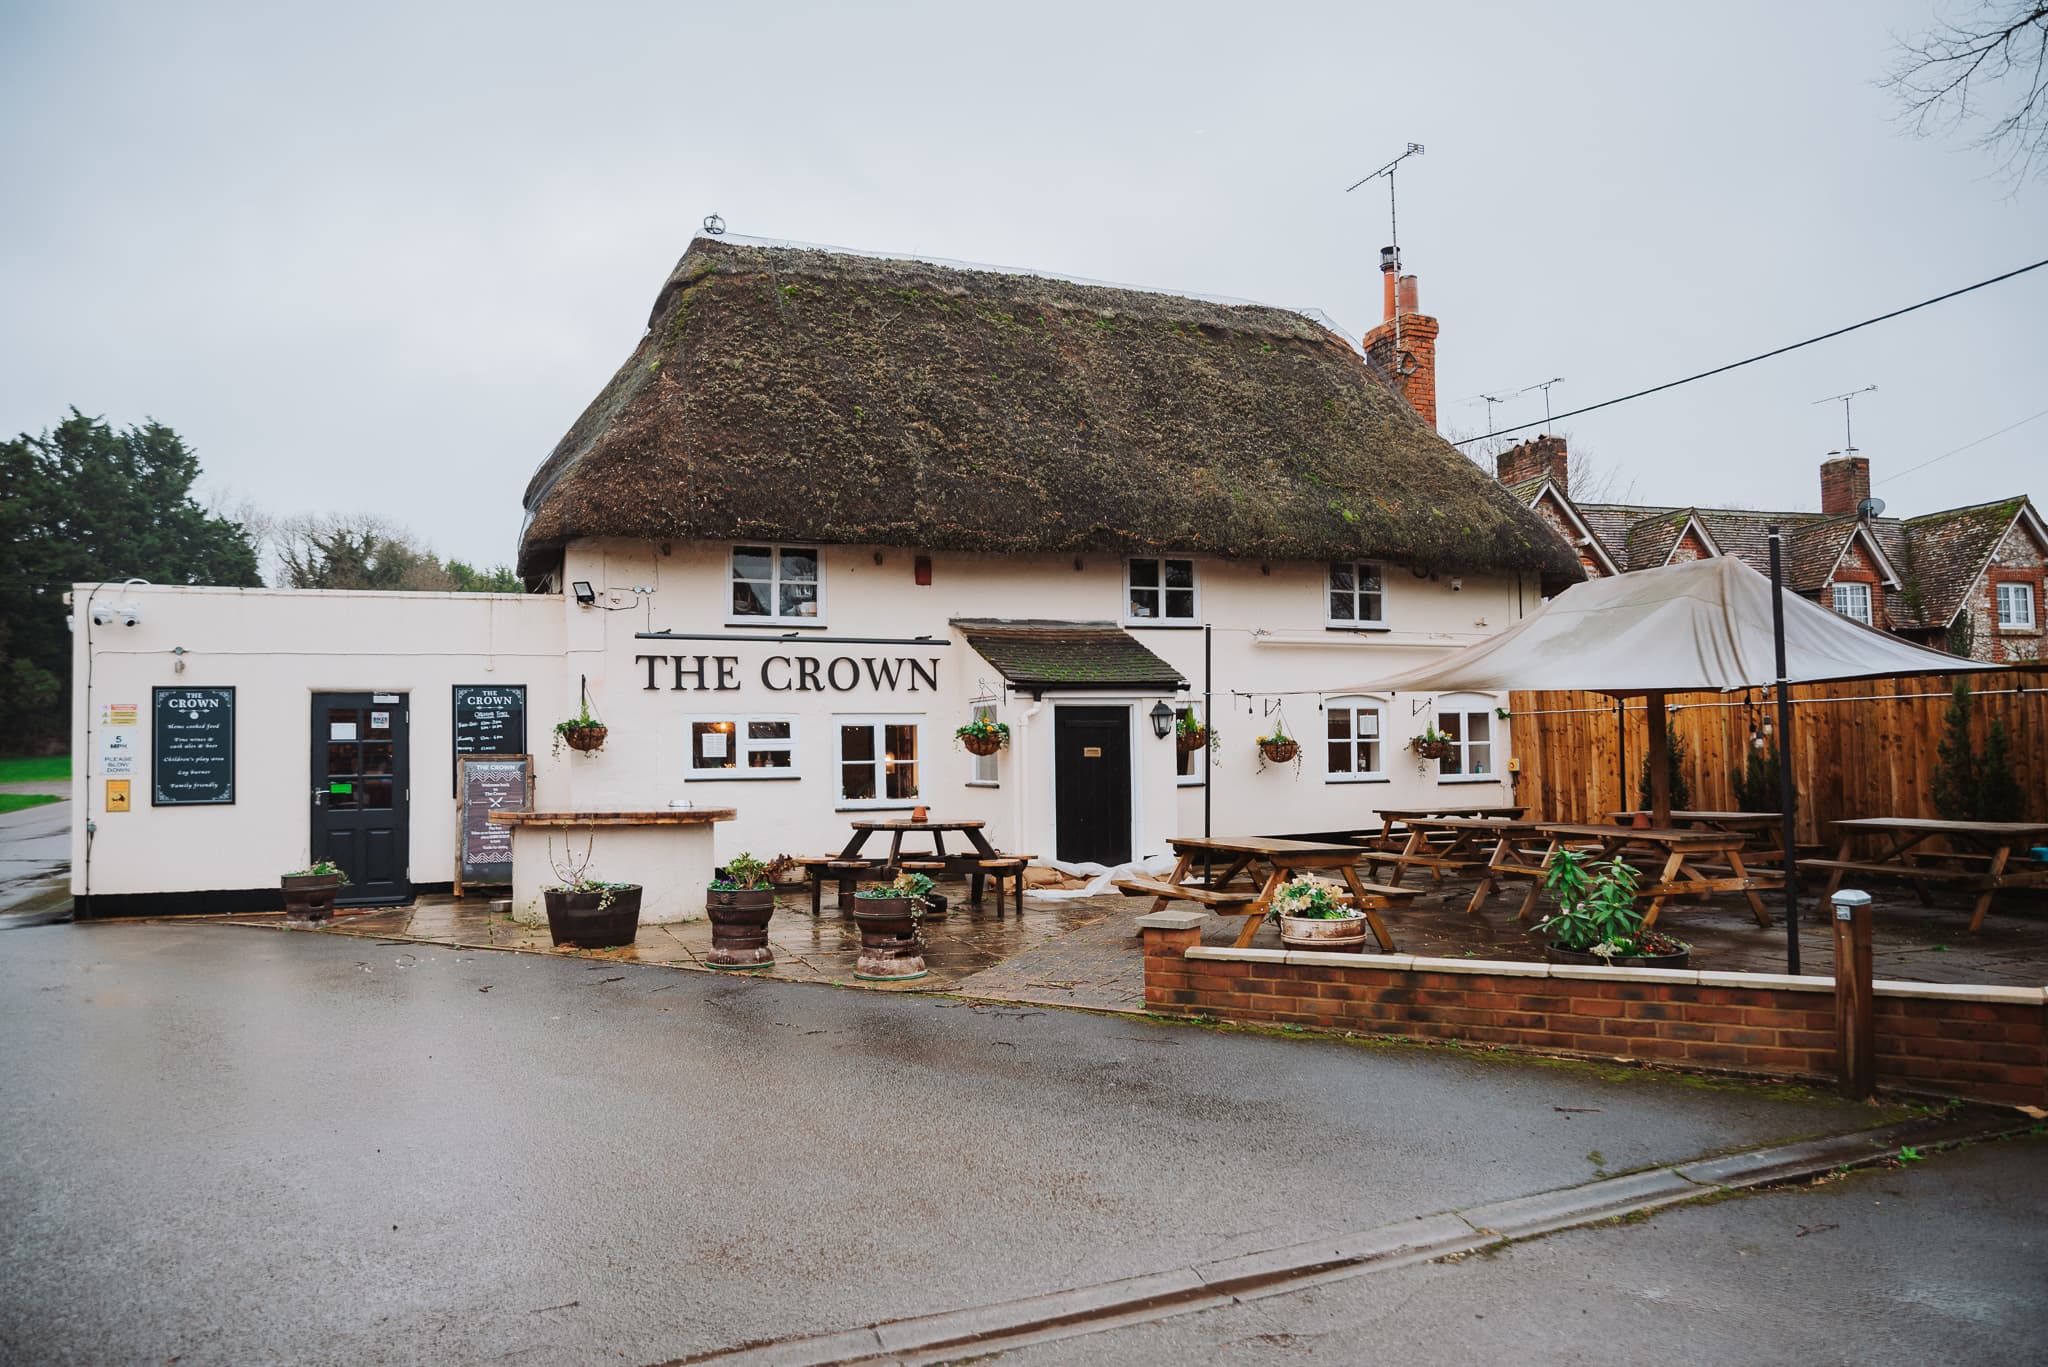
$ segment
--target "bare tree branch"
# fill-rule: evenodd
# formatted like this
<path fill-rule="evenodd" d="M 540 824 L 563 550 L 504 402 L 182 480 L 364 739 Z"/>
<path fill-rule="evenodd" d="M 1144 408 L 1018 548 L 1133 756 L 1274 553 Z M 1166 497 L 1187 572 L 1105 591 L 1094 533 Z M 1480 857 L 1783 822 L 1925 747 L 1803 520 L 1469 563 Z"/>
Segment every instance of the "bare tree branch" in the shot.
<path fill-rule="evenodd" d="M 2048 4 L 2038 0 L 1980 0 L 1966 17 L 1939 19 L 1923 36 L 1897 40 L 1897 60 L 1883 85 L 1899 99 L 1899 116 L 1919 136 L 1957 131 L 1967 126 L 1986 125 L 1972 144 L 1999 157 L 1999 170 L 2016 188 L 2035 175 L 2048 175 Z"/>

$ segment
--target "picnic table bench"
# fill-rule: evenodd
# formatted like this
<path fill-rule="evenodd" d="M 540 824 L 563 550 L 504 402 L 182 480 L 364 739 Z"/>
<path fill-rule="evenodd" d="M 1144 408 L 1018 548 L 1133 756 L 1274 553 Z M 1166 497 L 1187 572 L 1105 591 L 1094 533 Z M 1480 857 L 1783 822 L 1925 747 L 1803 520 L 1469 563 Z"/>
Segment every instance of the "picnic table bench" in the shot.
<path fill-rule="evenodd" d="M 1144 874 L 1117 881 L 1117 886 L 1128 895 L 1152 895 L 1155 899 L 1152 911 L 1164 910 L 1173 900 L 1188 901 L 1207 906 L 1220 915 L 1245 916 L 1247 920 L 1235 943 L 1247 948 L 1257 934 L 1275 892 L 1291 877 L 1308 871 L 1338 874 L 1350 892 L 1346 901 L 1363 912 L 1383 952 L 1394 952 L 1394 941 L 1377 913 L 1395 901 L 1415 897 L 1416 890 L 1361 881 L 1355 867 L 1361 852 L 1354 846 L 1266 837 L 1177 837 L 1168 842 L 1178 857 L 1174 871 L 1163 881 Z M 1221 879 L 1199 883 L 1187 882 L 1195 858 L 1222 854 L 1232 861 Z M 1255 861 L 1268 863 L 1272 870 L 1261 886 L 1230 886 Z"/>
<path fill-rule="evenodd" d="M 1611 860 L 1633 848 L 1664 857 L 1661 872 L 1638 887 L 1638 896 L 1650 899 L 1641 926 L 1652 927 L 1664 902 L 1670 897 L 1694 894 L 1705 896 L 1731 891 L 1743 893 L 1759 926 L 1770 926 L 1770 916 L 1756 892 L 1783 887 L 1782 874 L 1749 871 L 1744 862 L 1744 836 L 1735 833 L 1667 828 L 1645 828 L 1541 822 L 1536 829 L 1551 841 L 1534 875 L 1536 881 L 1518 916 L 1525 916 L 1534 904 L 1536 890 L 1558 850 L 1567 844 L 1587 845 L 1596 859 Z M 1728 866 L 1727 874 L 1697 866 L 1702 855 L 1716 856 Z"/>
<path fill-rule="evenodd" d="M 2048 823 L 1955 821 L 1927 818 L 1884 817 L 1841 819 L 1832 823 L 1842 838 L 1836 858 L 1797 860 L 1799 872 L 1826 871 L 1828 875 L 1821 900 L 1831 897 L 1848 873 L 1893 877 L 1910 882 L 1924 905 L 1931 901 L 1925 884 L 1936 881 L 1955 883 L 1978 893 L 1968 930 L 1978 932 L 1996 893 L 2007 888 L 2048 886 L 2048 866 L 2033 862 L 2024 852 L 2031 846 L 2048 842 Z M 1884 837 L 1888 846 L 1872 860 L 1857 860 L 1851 857 L 1855 839 L 1868 836 Z M 1939 837 L 1951 847 L 1945 850 L 1928 850 L 1921 847 Z M 2015 851 L 2020 852 L 2020 867 L 2011 867 Z"/>

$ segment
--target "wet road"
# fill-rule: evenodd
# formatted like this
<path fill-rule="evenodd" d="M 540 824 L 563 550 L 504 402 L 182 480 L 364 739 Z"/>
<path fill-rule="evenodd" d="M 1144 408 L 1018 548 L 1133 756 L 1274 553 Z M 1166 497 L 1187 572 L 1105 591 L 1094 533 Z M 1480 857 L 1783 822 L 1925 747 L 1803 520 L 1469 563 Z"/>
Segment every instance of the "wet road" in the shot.
<path fill-rule="evenodd" d="M 996 1008 L 577 960 L 479 953 L 218 926 L 110 924 L 22 929 L 0 942 L 0 1251 L 0 1359 L 43 1362 L 648 1362 L 735 1343 L 981 1303 L 1580 1182 L 1595 1174 L 1872 1122 L 1870 1111 L 1823 1099 L 1435 1050 L 1234 1035 L 1056 1011 Z"/>
<path fill-rule="evenodd" d="M 67 800 L 0 814 L 0 928 L 34 919 L 46 922 L 53 911 L 60 915 L 68 910 L 71 806 Z M 7 792 L 68 795 L 70 784 L 37 782 L 0 785 Z"/>

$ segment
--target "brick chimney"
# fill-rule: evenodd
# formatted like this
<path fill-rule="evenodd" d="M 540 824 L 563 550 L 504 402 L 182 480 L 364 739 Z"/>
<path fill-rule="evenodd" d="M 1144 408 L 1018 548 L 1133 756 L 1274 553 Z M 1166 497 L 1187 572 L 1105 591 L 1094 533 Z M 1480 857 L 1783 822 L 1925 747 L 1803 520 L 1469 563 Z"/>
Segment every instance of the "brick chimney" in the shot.
<path fill-rule="evenodd" d="M 1870 497 L 1869 459 L 1859 456 L 1841 456 L 1824 461 L 1820 468 L 1821 494 L 1821 512 L 1825 515 L 1843 515 L 1856 513 L 1860 503 Z"/>
<path fill-rule="evenodd" d="M 1395 389 L 1433 429 L 1436 425 L 1435 349 L 1440 327 L 1438 319 L 1420 314 L 1416 276 L 1400 274 L 1398 257 L 1391 246 L 1382 250 L 1384 321 L 1366 334 L 1362 342 L 1370 359 L 1391 377 Z"/>
<path fill-rule="evenodd" d="M 1564 494 L 1569 495 L 1568 458 L 1566 439 L 1561 436 L 1543 435 L 1497 453 L 1496 459 L 1497 478 L 1503 485 L 1515 485 L 1541 477 L 1548 477 Z"/>

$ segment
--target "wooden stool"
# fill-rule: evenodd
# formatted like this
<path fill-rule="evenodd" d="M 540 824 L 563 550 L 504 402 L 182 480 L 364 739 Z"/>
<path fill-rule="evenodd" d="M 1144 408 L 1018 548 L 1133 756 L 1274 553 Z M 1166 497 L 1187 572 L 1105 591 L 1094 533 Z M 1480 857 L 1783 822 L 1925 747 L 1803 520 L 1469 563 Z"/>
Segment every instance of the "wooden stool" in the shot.
<path fill-rule="evenodd" d="M 844 859 L 834 856 L 800 859 L 796 861 L 809 871 L 812 882 L 812 916 L 817 917 L 822 914 L 822 891 L 828 875 L 837 874 L 838 891 L 842 909 L 857 887 L 859 872 L 872 871 L 877 867 L 874 861 L 862 859 Z"/>
<path fill-rule="evenodd" d="M 1017 912 L 1021 916 L 1023 908 L 1023 876 L 1028 860 L 1022 856 L 979 860 L 979 868 L 992 879 L 994 885 L 996 914 L 1000 917 L 1005 912 L 1005 879 L 1013 879 Z"/>

